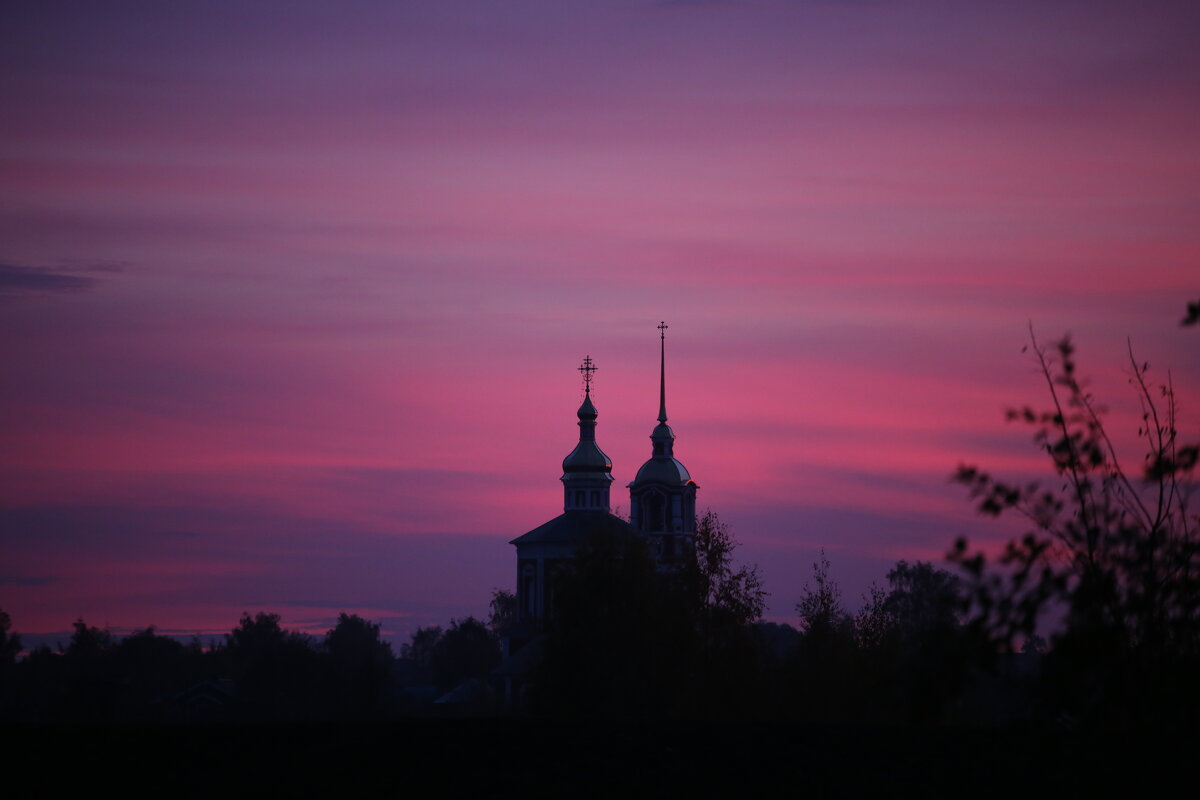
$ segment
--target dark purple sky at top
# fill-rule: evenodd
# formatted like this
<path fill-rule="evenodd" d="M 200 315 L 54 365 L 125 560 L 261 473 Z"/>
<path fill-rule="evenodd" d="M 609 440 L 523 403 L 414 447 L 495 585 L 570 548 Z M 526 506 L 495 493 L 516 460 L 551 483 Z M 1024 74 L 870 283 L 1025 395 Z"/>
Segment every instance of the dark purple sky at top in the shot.
<path fill-rule="evenodd" d="M 956 535 L 995 543 L 1021 527 L 977 518 L 948 475 L 964 460 L 1022 477 L 1043 468 L 1024 431 L 1002 423 L 1006 405 L 1041 402 L 1042 389 L 1024 347 L 1030 322 L 1046 342 L 1069 330 L 1127 448 L 1138 410 L 1124 382 L 1126 336 L 1159 378 L 1171 367 L 1186 432 L 1196 432 L 1200 347 L 1176 322 L 1200 291 L 1200 12 L 1192 2 L 847 2 L 397 3 L 23 3 L 5 10 L 0 30 L 0 336 L 0 603 L 20 631 L 53 635 L 78 617 L 122 631 L 151 624 L 178 633 L 228 631 L 241 611 L 278 610 L 286 624 L 320 632 L 343 610 L 382 621 L 391 636 L 484 610 L 492 587 L 512 587 L 512 539 L 560 511 L 559 464 L 574 443 L 580 357 L 596 358 L 599 437 L 622 487 L 646 457 L 657 406 L 657 321 L 669 321 L 668 404 L 681 458 L 766 579 L 772 620 L 787 621 L 819 548 L 826 549 L 849 606 L 899 558 L 939 559 Z"/>

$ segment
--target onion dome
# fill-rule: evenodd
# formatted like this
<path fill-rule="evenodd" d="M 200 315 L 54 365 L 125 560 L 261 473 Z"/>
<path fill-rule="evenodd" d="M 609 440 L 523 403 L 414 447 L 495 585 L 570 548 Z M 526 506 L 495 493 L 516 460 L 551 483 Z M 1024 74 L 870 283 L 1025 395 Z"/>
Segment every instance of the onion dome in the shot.
<path fill-rule="evenodd" d="M 563 462 L 564 480 L 568 476 L 583 473 L 611 473 L 612 463 L 608 456 L 597 445 L 595 438 L 597 411 L 591 399 L 589 390 L 577 413 L 579 419 L 580 439 L 576 446 Z"/>
<path fill-rule="evenodd" d="M 611 460 L 599 447 L 596 441 L 597 410 L 590 396 L 592 373 L 597 369 L 588 355 L 579 369 L 584 377 L 585 398 L 578 410 L 579 442 L 563 461 L 563 474 L 560 479 L 564 486 L 564 511 L 610 511 L 609 487 L 613 480 Z"/>

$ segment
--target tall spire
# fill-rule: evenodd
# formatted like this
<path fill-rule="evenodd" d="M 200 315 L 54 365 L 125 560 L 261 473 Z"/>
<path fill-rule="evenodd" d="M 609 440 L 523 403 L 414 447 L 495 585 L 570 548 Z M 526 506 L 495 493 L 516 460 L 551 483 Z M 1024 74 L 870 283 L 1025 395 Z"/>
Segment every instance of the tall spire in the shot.
<path fill-rule="evenodd" d="M 660 407 L 658 420 L 665 423 L 668 419 L 665 407 L 665 331 L 668 327 L 665 321 L 661 321 L 659 326 L 657 326 L 660 331 Z"/>

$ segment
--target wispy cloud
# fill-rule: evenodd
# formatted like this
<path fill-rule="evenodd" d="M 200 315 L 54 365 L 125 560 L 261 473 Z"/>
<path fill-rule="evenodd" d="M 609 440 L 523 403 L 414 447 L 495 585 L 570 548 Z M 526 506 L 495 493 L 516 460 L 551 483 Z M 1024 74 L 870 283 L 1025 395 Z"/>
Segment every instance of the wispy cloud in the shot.
<path fill-rule="evenodd" d="M 9 264 L 0 264 L 0 294 L 34 294 L 76 292 L 92 289 L 96 282 L 94 278 L 73 274 L 69 272 L 48 268 L 21 266 Z M 99 265 L 98 267 L 111 272 L 111 265 Z"/>
<path fill-rule="evenodd" d="M 33 587 L 43 586 L 55 582 L 57 578 L 50 576 L 32 576 L 28 577 L 24 576 L 0 575 L 0 586 L 10 586 Z"/>

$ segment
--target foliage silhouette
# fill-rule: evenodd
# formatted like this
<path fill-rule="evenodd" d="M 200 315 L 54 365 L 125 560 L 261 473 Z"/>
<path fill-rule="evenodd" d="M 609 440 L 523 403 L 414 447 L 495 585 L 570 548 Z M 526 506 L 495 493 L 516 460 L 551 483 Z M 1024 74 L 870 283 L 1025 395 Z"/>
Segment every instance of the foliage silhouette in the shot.
<path fill-rule="evenodd" d="M 729 529 L 710 510 L 699 521 L 692 557 L 670 567 L 657 564 L 640 536 L 590 536 L 558 576 L 555 615 L 547 623 L 544 660 L 534 688 L 535 707 L 544 712 L 571 716 L 608 717 L 697 714 L 720 715 L 743 713 L 750 707 L 749 694 L 756 692 L 757 644 L 751 625 L 762 613 L 766 596 L 756 567 L 735 567 L 732 557 L 737 545 Z"/>
<path fill-rule="evenodd" d="M 537 711 L 557 715 L 591 717 L 618 717 L 670 713 L 676 710 L 680 686 L 691 683 L 694 642 L 689 599 L 676 575 L 659 573 L 642 539 L 632 536 L 591 535 L 559 575 L 556 614 L 548 621 L 542 666 L 534 681 L 533 700 Z"/>
<path fill-rule="evenodd" d="M 889 590 L 883 599 L 883 609 L 886 622 L 883 637 L 873 653 L 889 670 L 888 678 L 894 689 L 892 699 L 902 717 L 912 720 L 929 721 L 942 718 L 950 702 L 964 690 L 970 665 L 976 653 L 976 644 L 962 628 L 959 617 L 963 606 L 963 589 L 957 576 L 924 562 L 908 563 L 902 559 L 887 574 Z"/>
<path fill-rule="evenodd" d="M 81 662 L 95 662 L 110 652 L 114 645 L 112 636 L 110 632 L 86 624 L 83 619 L 78 619 L 73 625 L 74 632 L 64 652 L 68 658 Z"/>
<path fill-rule="evenodd" d="M 962 567 L 970 589 L 973 628 L 999 649 L 1010 649 L 1018 636 L 1031 636 L 1048 608 L 1063 608 L 1066 621 L 1052 639 L 1047 659 L 1044 703 L 1048 712 L 1088 720 L 1116 723 L 1195 718 L 1200 705 L 1193 674 L 1200 663 L 1200 558 L 1195 537 L 1200 520 L 1188 507 L 1190 480 L 1200 449 L 1178 441 L 1176 401 L 1169 374 L 1161 385 L 1148 378 L 1149 364 L 1138 360 L 1129 347 L 1129 380 L 1143 408 L 1138 436 L 1146 450 L 1140 476 L 1127 472 L 1105 427 L 1102 408 L 1077 375 L 1074 346 L 1068 337 L 1044 349 L 1031 332 L 1031 347 L 1049 394 L 1049 408 L 1040 412 L 1028 407 L 1010 410 L 1007 418 L 1033 426 L 1035 444 L 1048 455 L 1061 489 L 1004 482 L 972 466 L 961 466 L 956 474 L 986 515 L 1016 512 L 1029 519 L 1033 530 L 1008 544 L 994 569 L 982 552 L 969 554 L 965 540 L 959 540 L 948 557 Z"/>
<path fill-rule="evenodd" d="M 488 629 L 498 638 L 502 638 L 510 633 L 516 624 L 518 611 L 517 600 L 515 593 L 497 588 L 493 589 L 492 598 L 489 605 L 489 616 L 487 622 Z"/>
<path fill-rule="evenodd" d="M 323 648 L 328 657 L 327 676 L 330 685 L 327 689 L 327 698 L 335 703 L 341 714 L 363 715 L 378 710 L 388 688 L 394 660 L 390 645 L 381 639 L 379 624 L 370 622 L 356 615 L 341 613 L 336 626 L 328 631 L 324 639 Z"/>
<path fill-rule="evenodd" d="M 237 698 L 244 713 L 254 716 L 299 717 L 312 712 L 321 665 L 311 637 L 281 629 L 279 614 L 260 612 L 254 616 L 244 612 L 236 629 L 226 636 L 226 645 L 237 690 Z"/>
<path fill-rule="evenodd" d="M 762 617 L 767 595 L 756 566 L 734 567 L 732 556 L 737 545 L 727 525 L 721 521 L 715 512 L 708 509 L 697 523 L 694 559 L 687 562 L 685 578 L 693 582 L 693 590 L 705 624 L 721 627 L 748 625 Z"/>
<path fill-rule="evenodd" d="M 60 646 L 65 677 L 65 694 L 63 700 L 82 719 L 105 722 L 114 716 L 120 685 L 120 680 L 113 661 L 114 641 L 110 631 L 90 626 L 81 618 L 73 624 L 73 632 L 66 648 Z"/>
<path fill-rule="evenodd" d="M 1200 323 L 1200 300 L 1193 302 L 1188 302 L 1185 315 L 1179 324 L 1182 326 L 1191 326 Z"/>
<path fill-rule="evenodd" d="M 822 548 L 817 561 L 813 563 L 812 583 L 805 583 L 795 608 L 802 636 L 796 658 L 794 684 L 796 711 L 807 718 L 822 720 L 844 720 L 861 716 L 861 697 L 857 685 L 861 682 L 853 619 L 842 606 L 840 589 L 829 573 L 830 563 Z"/>
<path fill-rule="evenodd" d="M 11 630 L 11 619 L 8 613 L 0 609 L 0 667 L 14 664 L 17 656 L 20 652 L 22 647 L 22 641 L 20 635 Z"/>
<path fill-rule="evenodd" d="M 15 682 L 16 670 L 16 659 L 22 648 L 21 636 L 11 630 L 11 617 L 5 612 L 0 609 L 0 719 L 8 717 L 14 712 L 16 688 Z"/>
<path fill-rule="evenodd" d="M 169 637 L 158 635 L 151 626 L 123 638 L 114 648 L 114 667 L 123 684 L 122 701 L 123 706 L 146 707 L 184 689 L 186 685 L 199 679 L 201 674 L 197 664 L 202 654 Z"/>
<path fill-rule="evenodd" d="M 434 645 L 432 655 L 433 679 L 440 690 L 447 691 L 468 680 L 485 680 L 500 662 L 500 649 L 499 640 L 486 625 L 473 617 L 468 617 L 460 620 L 452 619 L 449 627 Z"/>
<path fill-rule="evenodd" d="M 401 659 L 410 662 L 416 667 L 416 678 L 415 682 L 427 685 L 433 685 L 434 651 L 443 634 L 441 626 L 420 626 L 410 636 L 410 641 L 401 645 Z"/>
<path fill-rule="evenodd" d="M 809 642 L 847 632 L 852 621 L 842 607 L 840 590 L 837 585 L 829 576 L 830 563 L 822 548 L 818 561 L 813 564 L 813 587 L 806 583 L 802 589 L 801 600 L 796 603 L 796 611 L 800 619 L 800 628 Z"/>
<path fill-rule="evenodd" d="M 964 600 L 956 577 L 925 562 L 898 562 L 887 574 L 887 588 L 871 585 L 862 608 L 852 616 L 842 605 L 840 588 L 830 575 L 830 562 L 823 550 L 813 566 L 813 582 L 805 584 L 796 607 L 801 632 L 792 667 L 791 698 L 792 714 L 807 719 L 838 722 L 930 722 L 944 719 L 965 689 L 974 650 L 957 617 Z"/>

